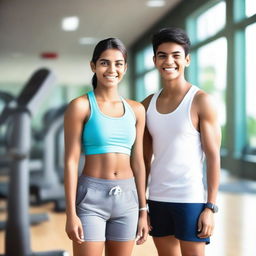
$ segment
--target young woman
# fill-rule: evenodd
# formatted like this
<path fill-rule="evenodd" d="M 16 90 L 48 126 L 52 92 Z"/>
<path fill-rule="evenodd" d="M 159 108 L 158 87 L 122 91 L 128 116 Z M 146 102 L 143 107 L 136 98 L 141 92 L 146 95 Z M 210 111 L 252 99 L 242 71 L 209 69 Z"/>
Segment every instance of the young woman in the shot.
<path fill-rule="evenodd" d="M 101 256 L 104 248 L 107 256 L 127 256 L 131 255 L 135 238 L 137 238 L 137 244 L 141 244 L 146 240 L 148 232 L 145 192 L 145 169 L 143 161 L 143 135 L 145 123 L 145 110 L 141 104 L 131 100 L 124 100 L 118 93 L 118 83 L 122 80 L 127 68 L 127 52 L 122 42 L 115 38 L 109 38 L 101 41 L 96 45 L 90 65 L 94 75 L 92 81 L 94 90 L 73 100 L 70 104 L 65 114 L 65 176 L 66 210 L 67 217 L 66 230 L 68 236 L 73 242 L 74 256 Z M 81 175 L 78 179 L 78 164 L 81 152 L 85 155 L 85 164 Z"/>

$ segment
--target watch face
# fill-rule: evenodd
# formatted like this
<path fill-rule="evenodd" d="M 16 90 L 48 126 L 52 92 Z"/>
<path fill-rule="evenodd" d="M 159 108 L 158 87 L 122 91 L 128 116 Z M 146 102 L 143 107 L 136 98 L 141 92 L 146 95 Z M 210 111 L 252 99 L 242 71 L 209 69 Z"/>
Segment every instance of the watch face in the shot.
<path fill-rule="evenodd" d="M 204 207 L 211 209 L 214 213 L 218 212 L 218 208 L 217 205 L 210 203 L 206 203 L 206 206 Z"/>

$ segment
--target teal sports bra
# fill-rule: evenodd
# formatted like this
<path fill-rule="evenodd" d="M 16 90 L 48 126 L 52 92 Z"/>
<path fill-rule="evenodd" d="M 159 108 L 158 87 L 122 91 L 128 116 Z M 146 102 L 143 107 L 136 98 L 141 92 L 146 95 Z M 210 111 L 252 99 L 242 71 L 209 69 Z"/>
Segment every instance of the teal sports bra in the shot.
<path fill-rule="evenodd" d="M 132 109 L 128 103 L 122 98 L 121 99 L 123 103 L 124 109 L 124 115 L 120 117 L 114 117 L 108 116 L 101 112 L 100 110 L 94 94 L 94 90 L 87 93 L 87 94 L 90 105 L 90 116 L 88 120 L 85 124 L 82 134 L 82 145 L 83 151 L 85 155 L 99 154 L 110 153 L 122 153 L 130 155 L 132 147 L 134 143 L 136 135 L 136 120 L 135 115 Z"/>

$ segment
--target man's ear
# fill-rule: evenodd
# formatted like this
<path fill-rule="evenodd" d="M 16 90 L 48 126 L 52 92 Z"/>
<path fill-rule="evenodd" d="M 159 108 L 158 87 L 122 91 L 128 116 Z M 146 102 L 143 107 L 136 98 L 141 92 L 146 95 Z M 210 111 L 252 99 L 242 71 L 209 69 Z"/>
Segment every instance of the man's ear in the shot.
<path fill-rule="evenodd" d="M 156 65 L 156 58 L 154 54 L 153 59 L 154 65 Z"/>
<path fill-rule="evenodd" d="M 188 67 L 190 65 L 191 59 L 190 54 L 188 54 L 185 59 L 186 59 L 186 65 L 184 66 Z"/>
<path fill-rule="evenodd" d="M 92 62 L 90 62 L 90 66 L 93 73 L 94 72 L 95 74 L 96 70 L 96 67 L 94 63 Z"/>

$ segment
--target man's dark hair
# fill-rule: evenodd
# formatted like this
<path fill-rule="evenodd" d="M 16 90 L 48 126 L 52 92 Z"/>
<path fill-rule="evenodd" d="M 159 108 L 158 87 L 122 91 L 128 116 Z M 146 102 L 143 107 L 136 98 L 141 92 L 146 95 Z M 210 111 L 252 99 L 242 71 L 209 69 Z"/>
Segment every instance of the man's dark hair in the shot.
<path fill-rule="evenodd" d="M 179 28 L 173 27 L 169 27 L 167 28 L 163 28 L 158 31 L 153 35 L 152 39 L 152 43 L 153 47 L 154 55 L 156 55 L 157 50 L 160 44 L 168 42 L 173 42 L 178 44 L 182 46 L 185 52 L 185 56 L 187 56 L 190 50 L 190 44 L 191 46 L 190 40 L 188 36 L 185 31 Z"/>

